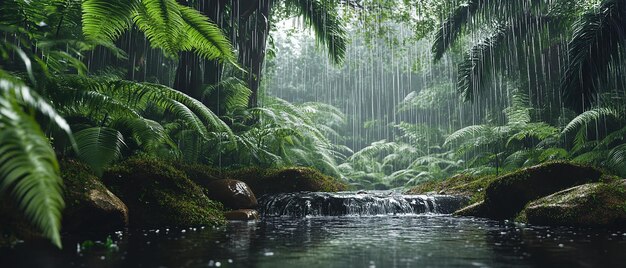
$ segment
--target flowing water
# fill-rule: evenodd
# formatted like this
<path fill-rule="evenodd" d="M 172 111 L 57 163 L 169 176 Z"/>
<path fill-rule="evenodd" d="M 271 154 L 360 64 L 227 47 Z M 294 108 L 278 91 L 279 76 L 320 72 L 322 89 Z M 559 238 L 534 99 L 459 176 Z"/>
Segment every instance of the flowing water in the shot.
<path fill-rule="evenodd" d="M 357 195 L 349 193 L 337 194 L 302 193 L 261 198 L 261 212 L 268 214 L 260 222 L 232 222 L 221 228 L 202 228 L 139 230 L 119 232 L 112 236 L 115 245 L 109 248 L 99 247 L 80 249 L 77 245 L 83 238 L 66 237 L 64 250 L 60 251 L 43 244 L 18 244 L 12 249 L 0 249 L 0 267 L 229 267 L 490 267 L 622 267 L 626 261 L 626 232 L 618 230 L 538 227 L 479 219 L 454 217 L 438 213 L 453 209 L 454 203 L 460 201 L 444 196 L 407 196 L 379 193 Z M 352 210 L 343 208 L 347 204 L 353 205 Z"/>

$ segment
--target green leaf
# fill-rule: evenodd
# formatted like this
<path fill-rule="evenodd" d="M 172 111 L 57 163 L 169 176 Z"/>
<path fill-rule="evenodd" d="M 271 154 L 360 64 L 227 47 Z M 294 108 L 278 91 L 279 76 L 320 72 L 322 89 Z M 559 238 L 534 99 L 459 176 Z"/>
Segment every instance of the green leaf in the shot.
<path fill-rule="evenodd" d="M 83 32 L 87 38 L 94 40 L 105 40 L 109 42 L 113 42 L 126 30 L 130 27 L 132 17 L 138 6 L 138 0 L 84 0 L 82 3 L 82 18 Z"/>
<path fill-rule="evenodd" d="M 59 232 L 61 228 L 61 212 L 64 206 L 62 190 L 62 182 L 56 157 L 49 141 L 32 115 L 27 114 L 13 101 L 4 96 L 0 96 L 0 194 L 10 193 L 17 202 L 19 209 L 23 211 L 26 218 L 60 249 L 61 245 Z"/>
<path fill-rule="evenodd" d="M 106 166 L 110 164 L 121 156 L 121 151 L 125 146 L 124 138 L 120 132 L 114 129 L 106 127 L 93 127 L 79 131 L 74 134 L 78 148 L 78 156 L 81 160 L 89 165 L 96 174 L 100 176 Z"/>

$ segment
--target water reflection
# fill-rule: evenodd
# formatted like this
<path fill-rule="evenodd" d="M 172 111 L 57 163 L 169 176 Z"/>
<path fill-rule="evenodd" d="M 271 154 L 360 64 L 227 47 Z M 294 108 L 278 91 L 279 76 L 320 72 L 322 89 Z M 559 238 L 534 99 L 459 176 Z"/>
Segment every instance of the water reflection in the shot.
<path fill-rule="evenodd" d="M 269 218 L 260 222 L 233 222 L 225 228 L 166 229 L 125 232 L 114 238 L 120 249 L 116 251 L 97 249 L 76 252 L 76 244 L 82 238 L 66 238 L 64 251 L 58 251 L 43 244 L 34 243 L 17 245 L 14 249 L 0 249 L 0 267 L 205 267 L 209 266 L 232 267 L 455 267 L 618 267 L 626 263 L 626 234 L 617 230 L 600 230 L 560 228 L 531 227 L 478 219 L 431 215 L 413 215 L 408 216 L 351 217 Z"/>

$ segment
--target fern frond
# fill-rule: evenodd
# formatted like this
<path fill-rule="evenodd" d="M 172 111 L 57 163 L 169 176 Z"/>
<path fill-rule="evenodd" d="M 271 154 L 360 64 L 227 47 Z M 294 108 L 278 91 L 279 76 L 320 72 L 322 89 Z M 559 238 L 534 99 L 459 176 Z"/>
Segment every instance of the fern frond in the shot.
<path fill-rule="evenodd" d="M 621 115 L 615 110 L 610 108 L 597 108 L 592 110 L 586 111 L 577 116 L 568 123 L 564 128 L 561 133 L 566 134 L 576 131 L 580 128 L 585 126 L 594 121 L 597 121 L 604 117 L 612 117 L 617 118 Z"/>
<path fill-rule="evenodd" d="M 599 90 L 598 79 L 606 73 L 609 63 L 614 59 L 620 58 L 626 38 L 626 2 L 619 0 L 604 0 L 600 6 L 584 14 L 575 24 L 573 36 L 568 45 L 569 49 L 568 53 L 569 61 L 565 74 L 562 79 L 561 90 L 565 95 L 569 105 L 579 112 L 589 107 L 596 98 L 596 94 Z"/>
<path fill-rule="evenodd" d="M 198 11 L 192 8 L 181 6 L 180 9 L 180 14 L 185 24 L 185 40 L 181 40 L 188 43 L 187 49 L 193 48 L 197 54 L 206 59 L 216 59 L 218 58 L 235 64 L 236 60 L 229 40 L 224 35 L 217 25 L 209 21 L 209 19 Z"/>
<path fill-rule="evenodd" d="M 106 167 L 121 156 L 121 151 L 126 145 L 124 141 L 124 138 L 120 132 L 114 129 L 106 127 L 93 127 L 78 131 L 74 134 L 78 148 L 78 156 L 80 160 L 88 164 L 97 175 L 101 176 L 105 167 Z"/>
<path fill-rule="evenodd" d="M 139 4 L 140 0 L 84 0 L 82 3 L 82 18 L 83 32 L 87 38 L 94 40 L 105 40 L 109 42 L 113 42 L 125 31 L 130 27 L 133 15 Z"/>
<path fill-rule="evenodd" d="M 48 105 L 43 105 L 43 100 L 35 97 L 34 92 L 28 92 L 29 88 L 18 83 L 14 83 L 4 78 L 0 78 L 0 194 L 10 194 L 24 213 L 27 219 L 58 247 L 61 247 L 60 235 L 61 223 L 61 212 L 64 206 L 62 190 L 62 182 L 56 157 L 48 139 L 45 135 L 36 121 L 33 114 L 28 114 L 24 111 L 22 106 L 37 108 L 50 117 L 57 117 L 56 112 Z M 59 116 L 57 123 L 62 126 L 67 125 Z"/>
<path fill-rule="evenodd" d="M 484 125 L 473 125 L 458 130 L 447 137 L 444 142 L 444 146 L 448 145 L 452 143 L 457 142 L 461 140 L 466 140 L 485 133 L 489 133 L 492 131 L 491 130 L 488 126 Z"/>
<path fill-rule="evenodd" d="M 287 6 L 297 9 L 297 10 L 304 20 L 304 24 L 312 28 L 317 36 L 316 40 L 327 47 L 328 54 L 333 62 L 339 64 L 343 62 L 345 56 L 347 39 L 345 29 L 341 19 L 335 10 L 329 7 L 330 3 L 319 0 L 287 0 Z"/>
<path fill-rule="evenodd" d="M 141 0 L 141 3 L 137 9 L 137 15 L 133 19 L 138 28 L 143 31 L 153 47 L 160 48 L 168 55 L 175 56 L 178 51 L 183 50 L 181 46 L 181 38 L 185 36 L 183 30 L 185 27 L 185 22 L 182 17 L 180 6 L 175 0 Z"/>

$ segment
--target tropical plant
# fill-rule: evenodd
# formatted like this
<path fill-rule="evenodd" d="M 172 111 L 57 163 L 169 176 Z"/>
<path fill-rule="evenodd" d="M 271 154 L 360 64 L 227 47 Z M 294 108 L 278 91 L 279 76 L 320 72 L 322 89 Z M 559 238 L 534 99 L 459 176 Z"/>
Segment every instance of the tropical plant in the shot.
<path fill-rule="evenodd" d="M 458 89 L 467 100 L 473 100 L 483 91 L 494 85 L 491 81 L 497 73 L 519 78 L 519 82 L 532 83 L 531 77 L 544 75 L 532 73 L 539 67 L 532 68 L 529 64 L 540 65 L 543 61 L 536 59 L 536 51 L 540 51 L 544 57 L 549 56 L 552 47 L 565 46 L 560 38 L 572 36 L 567 46 L 569 59 L 563 71 L 560 88 L 565 95 L 569 106 L 580 112 L 585 108 L 589 108 L 599 92 L 599 81 L 604 81 L 610 63 L 620 58 L 624 40 L 623 18 L 626 13 L 626 4 L 619 0 L 606 0 L 595 6 L 595 1 L 494 1 L 472 0 L 459 5 L 443 20 L 435 34 L 435 40 L 432 48 L 435 60 L 439 60 L 454 44 L 459 43 L 462 36 L 478 36 L 477 41 L 470 40 L 473 45 L 467 54 L 466 59 L 459 67 Z M 561 77 L 558 73 L 555 78 Z M 541 79 L 550 79 L 549 76 Z"/>
<path fill-rule="evenodd" d="M 197 10 L 180 4 L 174 0 L 133 0 L 129 1 L 119 0 L 112 1 L 102 0 L 86 0 L 82 3 L 82 19 L 83 31 L 86 37 L 91 40 L 99 40 L 114 41 L 134 24 L 145 34 L 152 46 L 160 48 L 168 55 L 175 56 L 182 51 L 192 51 L 207 59 L 214 59 L 218 58 L 232 62 L 236 61 L 230 43 L 224 36 L 220 28 Z"/>
<path fill-rule="evenodd" d="M 249 126 L 240 125 L 235 127 L 235 143 L 225 142 L 223 135 L 214 135 L 213 140 L 207 144 L 207 151 L 215 152 L 209 155 L 201 156 L 206 162 L 220 165 L 226 167 L 230 166 L 247 165 L 270 167 L 275 167 L 295 165 L 315 167 L 328 175 L 339 177 L 339 172 L 337 168 L 337 161 L 343 158 L 343 153 L 350 150 L 345 147 L 335 145 L 330 139 L 337 139 L 341 136 L 334 129 L 345 121 L 343 114 L 335 108 L 329 105 L 318 103 L 307 103 L 295 105 L 277 98 L 267 98 L 264 106 L 246 110 L 243 115 L 234 115 L 234 117 L 246 121 L 256 118 L 255 123 Z"/>
<path fill-rule="evenodd" d="M 62 190 L 62 182 L 56 156 L 48 137 L 44 133 L 35 116 L 39 115 L 44 116 L 45 120 L 66 133 L 72 141 L 71 131 L 67 123 L 54 109 L 51 105 L 34 91 L 23 83 L 20 79 L 0 70 L 0 196 L 11 196 L 27 219 L 57 246 L 61 247 L 60 234 L 61 224 L 61 212 L 64 206 Z"/>

